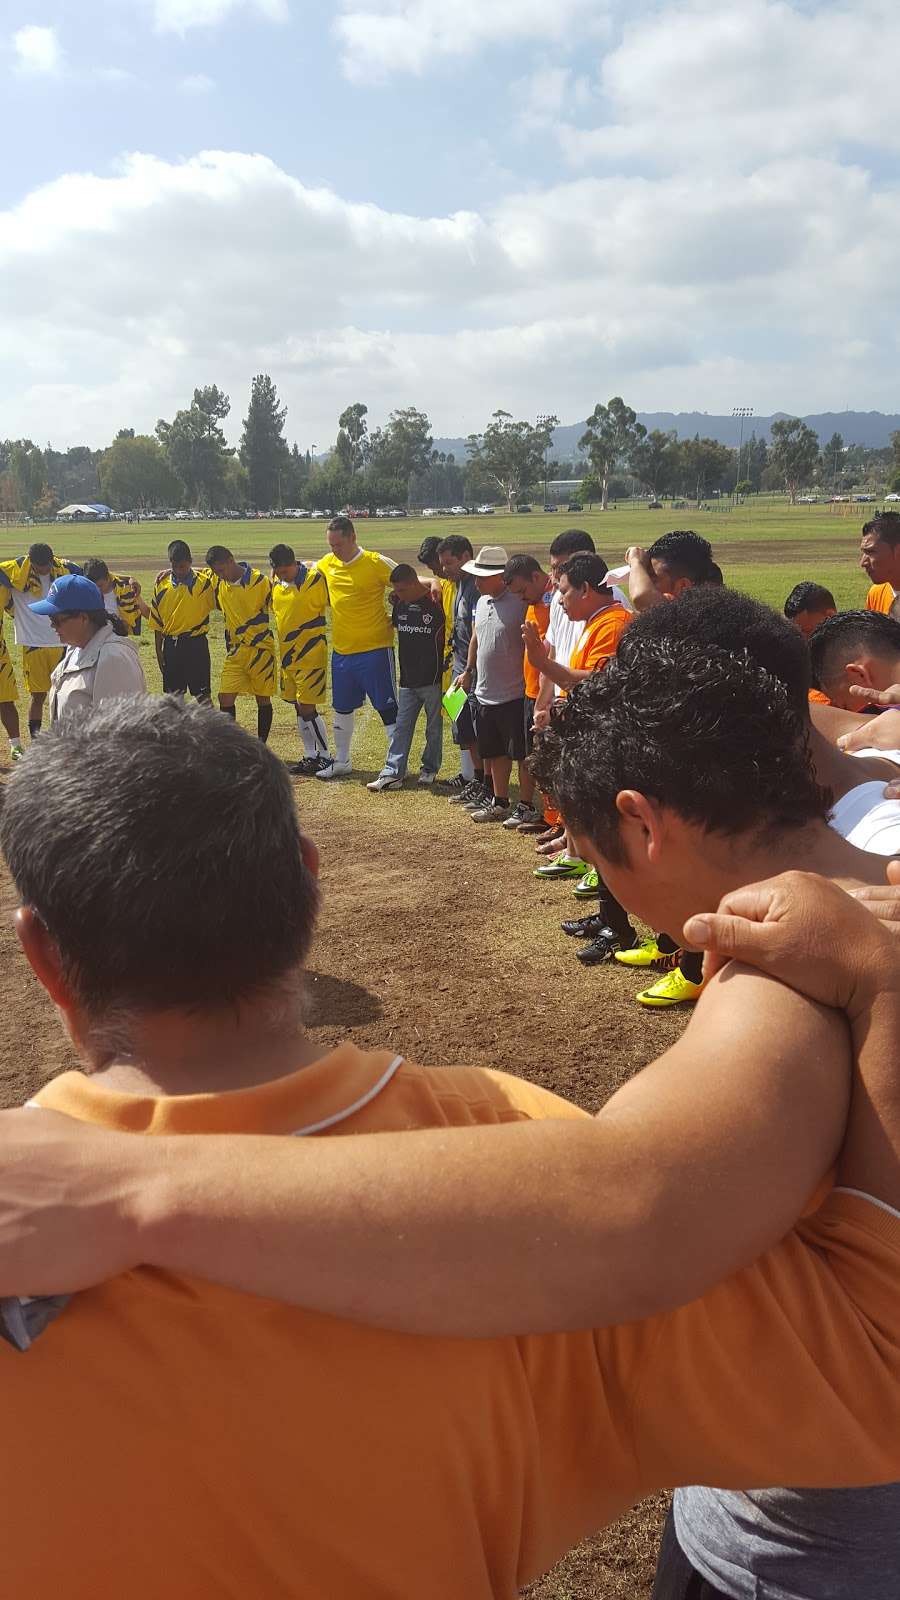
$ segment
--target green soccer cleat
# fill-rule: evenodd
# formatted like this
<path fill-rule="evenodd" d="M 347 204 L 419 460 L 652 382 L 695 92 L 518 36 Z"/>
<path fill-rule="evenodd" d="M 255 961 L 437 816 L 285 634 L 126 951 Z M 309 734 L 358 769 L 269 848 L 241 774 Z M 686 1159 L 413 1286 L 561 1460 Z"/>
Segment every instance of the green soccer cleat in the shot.
<path fill-rule="evenodd" d="M 587 865 L 583 860 L 569 855 L 564 851 L 534 870 L 533 875 L 541 879 L 562 879 L 576 877 L 580 878 L 587 869 Z"/>
<path fill-rule="evenodd" d="M 577 898 L 594 898 L 599 897 L 599 873 L 596 867 L 590 867 L 584 875 L 575 885 L 573 892 Z"/>

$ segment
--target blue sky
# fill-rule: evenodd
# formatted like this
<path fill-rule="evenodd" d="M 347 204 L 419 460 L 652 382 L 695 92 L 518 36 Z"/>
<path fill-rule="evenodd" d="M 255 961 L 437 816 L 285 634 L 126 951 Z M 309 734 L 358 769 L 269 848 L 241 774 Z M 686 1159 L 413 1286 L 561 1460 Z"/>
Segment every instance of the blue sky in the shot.
<path fill-rule="evenodd" d="M 289 407 L 289 436 L 324 447 L 343 405 L 362 398 L 376 423 L 395 405 L 420 404 L 442 435 L 476 430 L 499 404 L 521 416 L 549 410 L 572 422 L 617 391 L 640 409 L 898 409 L 895 292 L 899 224 L 893 66 L 900 43 L 900 17 L 887 0 L 859 0 L 850 6 L 766 0 L 633 1 L 527 0 L 82 0 L 81 6 L 7 0 L 0 39 L 0 129 L 9 158 L 0 173 L 0 435 L 104 444 L 120 424 L 144 430 L 188 400 L 194 384 L 216 381 L 232 394 L 235 435 L 254 371 L 270 371 Z"/>

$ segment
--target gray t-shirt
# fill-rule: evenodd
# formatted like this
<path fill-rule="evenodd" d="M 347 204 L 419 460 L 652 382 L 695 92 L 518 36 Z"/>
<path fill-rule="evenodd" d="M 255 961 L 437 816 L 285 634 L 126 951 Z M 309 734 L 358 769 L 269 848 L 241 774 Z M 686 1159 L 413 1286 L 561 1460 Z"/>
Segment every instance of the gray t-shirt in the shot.
<path fill-rule="evenodd" d="M 475 611 L 474 628 L 477 639 L 477 674 L 475 692 L 477 699 L 485 704 L 497 705 L 524 697 L 524 650 L 522 630 L 527 605 L 506 589 L 497 597 L 481 595 Z"/>
<path fill-rule="evenodd" d="M 900 1590 L 900 1483 L 857 1489 L 812 1490 L 776 1488 L 741 1493 L 702 1487 L 678 1488 L 674 1498 L 674 1519 L 679 1545 L 695 1569 L 715 1588 L 735 1600 L 896 1600 Z"/>

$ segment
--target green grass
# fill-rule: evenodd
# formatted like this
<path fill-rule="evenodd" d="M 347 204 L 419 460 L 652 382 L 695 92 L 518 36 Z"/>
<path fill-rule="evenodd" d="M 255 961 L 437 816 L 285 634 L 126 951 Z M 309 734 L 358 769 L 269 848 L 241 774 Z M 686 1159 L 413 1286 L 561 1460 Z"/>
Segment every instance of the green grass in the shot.
<path fill-rule="evenodd" d="M 483 543 L 501 544 L 508 552 L 531 551 L 544 558 L 555 535 L 572 524 L 587 529 L 611 567 L 621 563 L 629 543 L 648 544 L 672 527 L 692 527 L 709 539 L 727 582 L 780 609 L 794 583 L 811 578 L 830 587 L 841 609 L 863 606 L 868 582 L 857 564 L 861 525 L 873 514 L 874 506 L 789 506 L 782 497 L 763 497 L 736 508 L 712 502 L 710 510 L 653 511 L 623 503 L 617 510 L 523 515 L 498 512 L 493 517 L 380 519 L 360 520 L 357 529 L 361 543 L 401 559 L 414 559 L 422 538 L 430 534 L 465 533 L 476 550 Z M 63 526 L 46 529 L 7 529 L 0 537 L 0 558 L 21 554 L 33 538 L 47 537 L 57 552 L 74 559 L 101 555 L 113 569 L 135 576 L 147 592 L 156 573 L 166 565 L 166 545 L 176 535 L 189 541 L 198 565 L 210 543 L 225 543 L 238 556 L 265 566 L 268 549 L 276 542 L 288 541 L 301 557 L 313 559 L 326 551 L 325 521 L 262 520 L 239 522 L 187 522 Z M 385 745 L 379 719 L 367 708 L 357 730 L 353 753 L 358 767 L 375 771 L 380 767 Z M 276 699 L 272 746 L 281 755 L 293 759 L 299 752 L 293 716 L 284 703 Z M 161 690 L 154 648 L 146 628 L 138 646 L 149 689 Z M 215 689 L 224 648 L 220 616 L 213 616 L 210 635 Z M 239 721 L 255 728 L 255 703 L 245 699 L 238 702 Z M 445 748 L 445 773 L 457 770 L 448 735 Z M 410 769 L 415 771 L 420 741 L 415 743 Z M 19 649 L 12 650 L 21 688 Z M 19 701 L 24 726 L 26 703 Z"/>

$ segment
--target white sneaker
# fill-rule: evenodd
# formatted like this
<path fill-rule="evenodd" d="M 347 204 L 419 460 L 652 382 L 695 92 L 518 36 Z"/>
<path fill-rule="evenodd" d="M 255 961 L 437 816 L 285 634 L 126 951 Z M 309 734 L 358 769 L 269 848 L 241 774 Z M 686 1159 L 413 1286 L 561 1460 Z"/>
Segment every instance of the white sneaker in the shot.
<path fill-rule="evenodd" d="M 381 774 L 365 786 L 370 792 L 382 792 L 403 789 L 403 779 L 390 774 Z"/>
<path fill-rule="evenodd" d="M 433 786 L 436 780 L 436 774 L 423 771 L 419 773 L 417 783 L 419 787 L 429 787 Z"/>
<path fill-rule="evenodd" d="M 349 775 L 352 771 L 352 763 L 329 758 L 314 775 L 317 779 L 326 781 L 338 776 Z"/>

